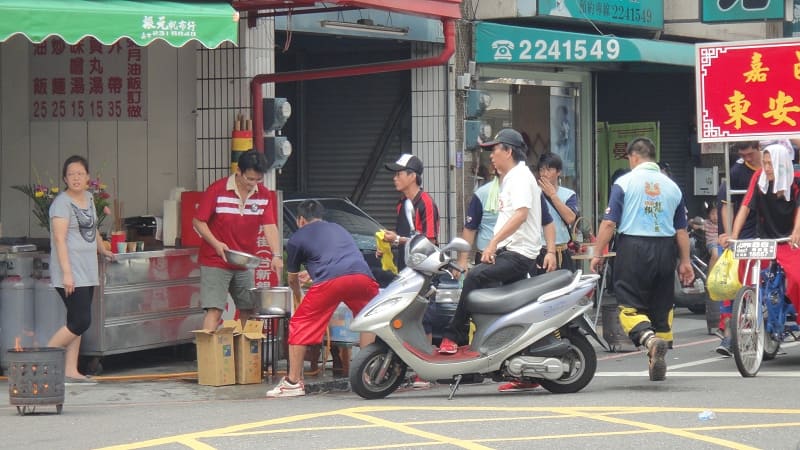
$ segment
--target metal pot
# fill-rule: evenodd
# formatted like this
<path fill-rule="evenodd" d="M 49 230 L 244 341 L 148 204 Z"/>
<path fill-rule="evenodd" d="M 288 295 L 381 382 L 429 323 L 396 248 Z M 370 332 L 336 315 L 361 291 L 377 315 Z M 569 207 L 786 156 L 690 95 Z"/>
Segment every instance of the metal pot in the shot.
<path fill-rule="evenodd" d="M 225 251 L 225 255 L 228 263 L 237 266 L 243 267 L 248 269 L 252 269 L 256 268 L 260 264 L 262 260 L 258 257 L 244 252 L 227 249 Z"/>
<path fill-rule="evenodd" d="M 274 287 L 270 288 L 257 288 L 251 290 L 251 296 L 260 314 L 279 315 L 287 315 L 291 312 L 292 298 L 292 293 L 290 288 L 286 287 Z"/>

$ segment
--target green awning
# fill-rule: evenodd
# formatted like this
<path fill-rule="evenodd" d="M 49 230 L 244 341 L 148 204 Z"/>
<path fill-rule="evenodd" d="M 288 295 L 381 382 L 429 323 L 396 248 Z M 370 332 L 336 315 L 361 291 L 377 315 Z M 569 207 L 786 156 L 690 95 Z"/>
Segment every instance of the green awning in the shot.
<path fill-rule="evenodd" d="M 39 43 L 51 36 L 58 36 L 68 43 L 73 45 L 89 35 L 104 44 L 109 45 L 122 38 L 129 38 L 141 47 L 160 38 L 175 47 L 180 47 L 195 39 L 208 48 L 215 48 L 225 41 L 237 43 L 238 13 L 225 1 L 167 1 L 105 0 L 0 0 L 0 43 L 17 34 L 25 35 L 32 43 Z"/>
<path fill-rule="evenodd" d="M 475 26 L 475 60 L 480 63 L 525 63 L 548 64 L 637 62 L 686 67 L 693 67 L 695 59 L 694 45 L 690 44 L 633 38 L 624 38 L 611 35 L 599 35 L 559 31 L 539 28 L 523 27 L 481 22 Z"/>

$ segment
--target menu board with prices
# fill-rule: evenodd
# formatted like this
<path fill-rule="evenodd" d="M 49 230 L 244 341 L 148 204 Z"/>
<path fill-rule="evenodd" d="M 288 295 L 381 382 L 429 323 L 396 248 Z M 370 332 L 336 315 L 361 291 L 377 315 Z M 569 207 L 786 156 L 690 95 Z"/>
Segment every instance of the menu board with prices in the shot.
<path fill-rule="evenodd" d="M 40 121 L 56 121 L 146 120 L 146 50 L 127 39 L 122 39 L 111 45 L 104 45 L 92 38 L 86 38 L 75 44 L 67 44 L 59 37 L 52 37 L 40 43 L 32 45 L 30 60 L 30 119 Z"/>

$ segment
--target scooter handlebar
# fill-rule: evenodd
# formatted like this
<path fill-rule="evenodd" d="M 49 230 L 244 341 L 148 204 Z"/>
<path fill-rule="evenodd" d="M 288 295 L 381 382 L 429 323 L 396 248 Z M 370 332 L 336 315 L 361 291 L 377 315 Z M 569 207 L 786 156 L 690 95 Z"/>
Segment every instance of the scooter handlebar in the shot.
<path fill-rule="evenodd" d="M 450 261 L 446 266 L 447 269 L 452 269 L 458 271 L 459 273 L 463 273 L 467 270 L 463 268 L 462 268 L 458 265 Z"/>

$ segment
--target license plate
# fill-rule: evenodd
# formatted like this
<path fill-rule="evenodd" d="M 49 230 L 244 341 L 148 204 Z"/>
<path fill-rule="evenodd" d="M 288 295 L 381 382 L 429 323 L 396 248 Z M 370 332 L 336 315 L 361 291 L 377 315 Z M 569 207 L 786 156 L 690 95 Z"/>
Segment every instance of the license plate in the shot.
<path fill-rule="evenodd" d="M 758 240 L 749 240 L 739 241 L 734 243 L 733 251 L 735 259 L 751 259 L 756 260 L 775 259 L 776 255 L 777 243 L 775 240 Z"/>

